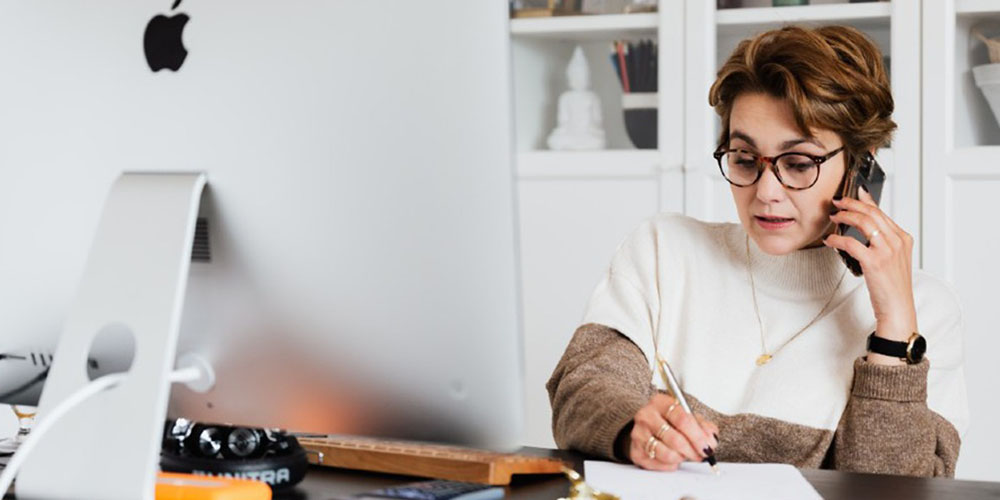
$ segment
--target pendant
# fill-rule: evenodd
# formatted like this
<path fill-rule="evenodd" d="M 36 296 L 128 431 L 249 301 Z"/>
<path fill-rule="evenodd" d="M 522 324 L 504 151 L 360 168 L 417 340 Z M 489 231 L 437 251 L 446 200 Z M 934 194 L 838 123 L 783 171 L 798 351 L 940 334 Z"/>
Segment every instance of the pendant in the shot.
<path fill-rule="evenodd" d="M 758 366 L 762 366 L 768 363 L 772 358 L 772 356 L 768 354 L 761 354 L 756 360 L 757 367 Z"/>

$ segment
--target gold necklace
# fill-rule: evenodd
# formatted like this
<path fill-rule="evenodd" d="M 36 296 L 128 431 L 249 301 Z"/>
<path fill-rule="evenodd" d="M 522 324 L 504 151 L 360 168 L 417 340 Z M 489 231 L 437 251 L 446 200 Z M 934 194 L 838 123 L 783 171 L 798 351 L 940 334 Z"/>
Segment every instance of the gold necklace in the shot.
<path fill-rule="evenodd" d="M 842 272 L 841 277 L 827 301 L 820 310 L 818 314 L 801 329 L 769 354 L 766 348 L 764 331 L 757 300 L 754 279 L 752 274 L 750 261 L 751 257 L 749 243 L 749 234 L 746 239 L 747 269 L 751 285 L 753 303 L 757 321 L 759 326 L 762 353 L 756 360 L 757 366 L 762 366 L 766 364 L 785 346 L 804 332 L 820 318 L 830 304 L 839 289 L 846 274 L 846 268 Z"/>

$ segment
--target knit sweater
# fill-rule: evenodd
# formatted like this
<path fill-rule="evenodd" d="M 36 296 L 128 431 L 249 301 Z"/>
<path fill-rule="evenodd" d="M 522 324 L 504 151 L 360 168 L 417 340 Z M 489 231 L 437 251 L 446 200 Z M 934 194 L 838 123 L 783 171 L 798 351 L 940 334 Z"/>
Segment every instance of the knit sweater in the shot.
<path fill-rule="evenodd" d="M 722 461 L 781 462 L 799 466 L 913 475 L 953 475 L 961 438 L 969 423 L 963 370 L 962 319 L 956 295 L 946 284 L 921 271 L 914 271 L 913 288 L 920 332 L 927 339 L 927 358 L 917 365 L 879 366 L 864 361 L 866 338 L 876 325 L 865 281 L 850 274 L 834 250 L 822 247 L 774 257 L 761 251 L 740 225 L 707 223 L 678 215 L 662 214 L 644 223 L 621 244 L 608 270 L 591 297 L 582 322 L 547 385 L 553 410 L 553 431 L 558 446 L 625 461 L 620 451 L 635 412 L 664 384 L 652 367 L 656 351 L 669 361 L 694 411 L 716 422 L 720 428 L 717 456 Z M 762 354 L 761 333 L 754 309 L 749 272 L 753 275 L 769 363 L 759 367 L 755 361 Z"/>

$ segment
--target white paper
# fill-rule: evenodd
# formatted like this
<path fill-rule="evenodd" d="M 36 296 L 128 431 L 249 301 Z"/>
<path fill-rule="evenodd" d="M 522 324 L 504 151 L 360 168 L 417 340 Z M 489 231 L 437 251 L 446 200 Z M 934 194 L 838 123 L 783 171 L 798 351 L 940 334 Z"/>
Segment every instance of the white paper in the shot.
<path fill-rule="evenodd" d="M 616 495 L 623 500 L 675 500 L 685 497 L 700 500 L 760 499 L 777 500 L 805 500 L 822 498 L 795 467 L 785 464 L 762 464 L 718 463 L 722 475 L 717 475 L 704 463 L 683 463 L 677 471 L 670 472 L 648 471 L 635 466 L 599 461 L 585 461 L 585 475 L 586 483 L 598 490 Z"/>

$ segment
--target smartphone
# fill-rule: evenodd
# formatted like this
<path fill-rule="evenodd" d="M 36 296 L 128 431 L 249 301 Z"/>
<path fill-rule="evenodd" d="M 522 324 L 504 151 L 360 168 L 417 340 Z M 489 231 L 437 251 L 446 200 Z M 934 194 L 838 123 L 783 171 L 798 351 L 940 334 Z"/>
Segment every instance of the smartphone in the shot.
<path fill-rule="evenodd" d="M 872 154 L 867 152 L 857 160 L 853 169 L 846 175 L 836 199 L 849 198 L 859 199 L 859 188 L 864 187 L 878 205 L 880 198 L 885 179 L 885 173 Z M 868 247 L 869 242 L 865 236 L 858 228 L 845 224 L 838 224 L 836 234 L 852 237 Z M 848 253 L 842 250 L 837 250 L 848 269 L 856 276 L 862 276 L 863 272 L 860 263 Z"/>

